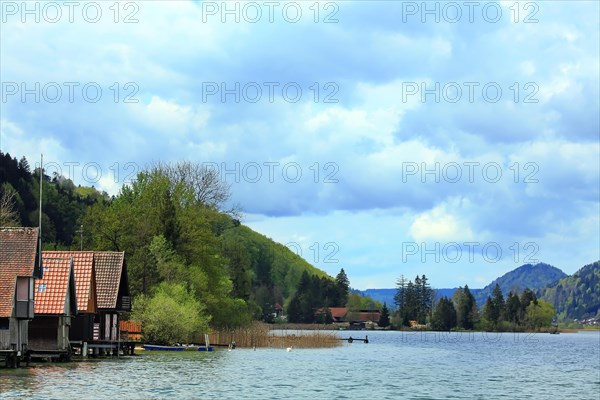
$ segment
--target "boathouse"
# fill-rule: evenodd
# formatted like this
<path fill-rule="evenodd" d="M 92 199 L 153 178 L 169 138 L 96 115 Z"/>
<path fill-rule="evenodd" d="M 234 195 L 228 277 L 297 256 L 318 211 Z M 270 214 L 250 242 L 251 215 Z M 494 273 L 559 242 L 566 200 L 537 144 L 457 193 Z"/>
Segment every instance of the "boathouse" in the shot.
<path fill-rule="evenodd" d="M 5 359 L 6 366 L 15 367 L 28 355 L 28 332 L 29 322 L 34 316 L 34 279 L 42 277 L 42 263 L 40 251 L 41 247 L 38 228 L 0 228 L 0 357 Z"/>
<path fill-rule="evenodd" d="M 102 252 L 94 252 L 94 263 L 96 283 L 97 305 L 97 317 L 94 328 L 95 330 L 94 339 L 104 343 L 104 346 L 117 350 L 114 344 L 118 346 L 121 341 L 119 326 L 120 313 L 131 311 L 131 303 L 124 252 L 112 252 L 104 251 Z"/>
<path fill-rule="evenodd" d="M 77 316 L 72 319 L 69 335 L 72 347 L 81 349 L 81 354 L 86 357 L 89 344 L 94 338 L 94 326 L 97 316 L 97 306 L 96 281 L 94 263 L 94 252 L 90 251 L 43 251 L 44 257 L 72 258 L 75 281 L 77 304 Z"/>
<path fill-rule="evenodd" d="M 71 357 L 71 349 L 69 341 L 69 333 L 72 319 L 77 313 L 76 291 L 72 257 L 49 256 L 43 253 L 43 278 L 35 281 L 34 295 L 35 301 L 34 308 L 35 318 L 29 323 L 29 349 L 31 357 L 66 360 Z"/>

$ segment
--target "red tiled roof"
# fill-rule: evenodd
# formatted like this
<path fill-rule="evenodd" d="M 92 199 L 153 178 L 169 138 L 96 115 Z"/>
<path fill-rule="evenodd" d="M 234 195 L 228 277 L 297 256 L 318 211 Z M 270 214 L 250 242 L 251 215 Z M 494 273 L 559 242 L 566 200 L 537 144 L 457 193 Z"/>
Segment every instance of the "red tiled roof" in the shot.
<path fill-rule="evenodd" d="M 115 309 L 117 306 L 117 300 L 119 288 L 123 272 L 124 256 L 124 252 L 112 252 L 104 251 L 104 252 L 94 252 L 95 263 L 96 279 L 97 307 L 104 309 Z"/>
<path fill-rule="evenodd" d="M 43 279 L 39 279 L 35 281 L 34 294 L 34 314 L 39 315 L 61 315 L 65 314 L 65 307 L 67 299 L 71 273 L 72 265 L 72 257 L 48 257 L 44 256 L 42 261 L 44 270 Z M 71 300 L 76 302 L 76 299 Z"/>
<path fill-rule="evenodd" d="M 77 304 L 79 312 L 96 312 L 95 307 L 96 301 L 94 297 L 96 293 L 93 283 L 95 279 L 94 274 L 94 252 L 90 251 L 43 251 L 43 257 L 64 258 L 68 258 L 73 257 L 73 264 L 76 287 Z"/>
<path fill-rule="evenodd" d="M 0 228 L 0 317 L 10 317 L 13 311 L 14 303 L 16 279 L 17 276 L 33 276 L 35 267 L 38 235 L 38 228 Z"/>
<path fill-rule="evenodd" d="M 347 314 L 348 310 L 347 308 L 343 307 L 338 307 L 334 308 L 329 308 L 332 318 L 336 319 L 341 318 L 342 318 Z"/>
<path fill-rule="evenodd" d="M 379 310 L 361 310 L 358 315 L 359 319 L 359 321 L 364 322 L 372 321 L 373 322 L 378 322 L 381 316 L 381 314 Z"/>

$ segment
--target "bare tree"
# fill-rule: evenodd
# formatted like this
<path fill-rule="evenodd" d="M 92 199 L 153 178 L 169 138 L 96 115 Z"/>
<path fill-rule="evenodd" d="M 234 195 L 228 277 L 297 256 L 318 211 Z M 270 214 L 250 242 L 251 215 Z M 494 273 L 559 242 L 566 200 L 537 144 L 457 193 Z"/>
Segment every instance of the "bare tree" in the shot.
<path fill-rule="evenodd" d="M 0 194 L 0 226 L 7 227 L 11 227 L 20 226 L 19 220 L 19 216 L 15 207 L 15 200 L 16 192 L 9 190 L 3 190 Z"/>

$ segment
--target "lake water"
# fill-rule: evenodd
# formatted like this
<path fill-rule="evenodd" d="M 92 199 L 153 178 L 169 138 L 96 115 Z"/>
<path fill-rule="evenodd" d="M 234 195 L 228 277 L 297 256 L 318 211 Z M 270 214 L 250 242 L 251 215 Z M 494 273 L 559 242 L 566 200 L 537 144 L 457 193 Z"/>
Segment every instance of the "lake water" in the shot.
<path fill-rule="evenodd" d="M 593 332 L 553 335 L 548 334 L 476 333 L 457 335 L 434 333 L 368 332 L 370 344 L 357 342 L 330 349 L 294 349 L 290 353 L 283 349 L 237 349 L 233 351 L 145 353 L 135 357 L 78 362 L 67 364 L 48 364 L 17 370 L 0 369 L 0 398 L 105 399 L 197 398 L 218 399 L 331 399 L 335 398 L 420 399 L 468 398 L 473 399 L 600 399 L 600 332 Z M 364 332 L 343 332 L 344 336 L 364 337 Z"/>

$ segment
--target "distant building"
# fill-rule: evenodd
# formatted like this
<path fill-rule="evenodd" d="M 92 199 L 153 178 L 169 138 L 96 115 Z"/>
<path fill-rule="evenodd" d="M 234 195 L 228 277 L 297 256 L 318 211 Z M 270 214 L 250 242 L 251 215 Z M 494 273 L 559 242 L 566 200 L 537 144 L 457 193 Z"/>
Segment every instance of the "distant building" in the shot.
<path fill-rule="evenodd" d="M 29 340 L 28 334 L 29 322 L 34 316 L 34 280 L 42 278 L 42 266 L 39 232 L 37 228 L 0 228 L 0 358 L 5 358 L 7 366 L 16 367 L 27 356 Z"/>
<path fill-rule="evenodd" d="M 320 308 L 315 311 L 315 316 L 318 317 L 325 315 L 327 311 L 331 314 L 333 322 L 337 323 L 346 322 L 346 316 L 348 312 L 348 309 L 344 307 L 332 307 L 330 308 Z"/>

